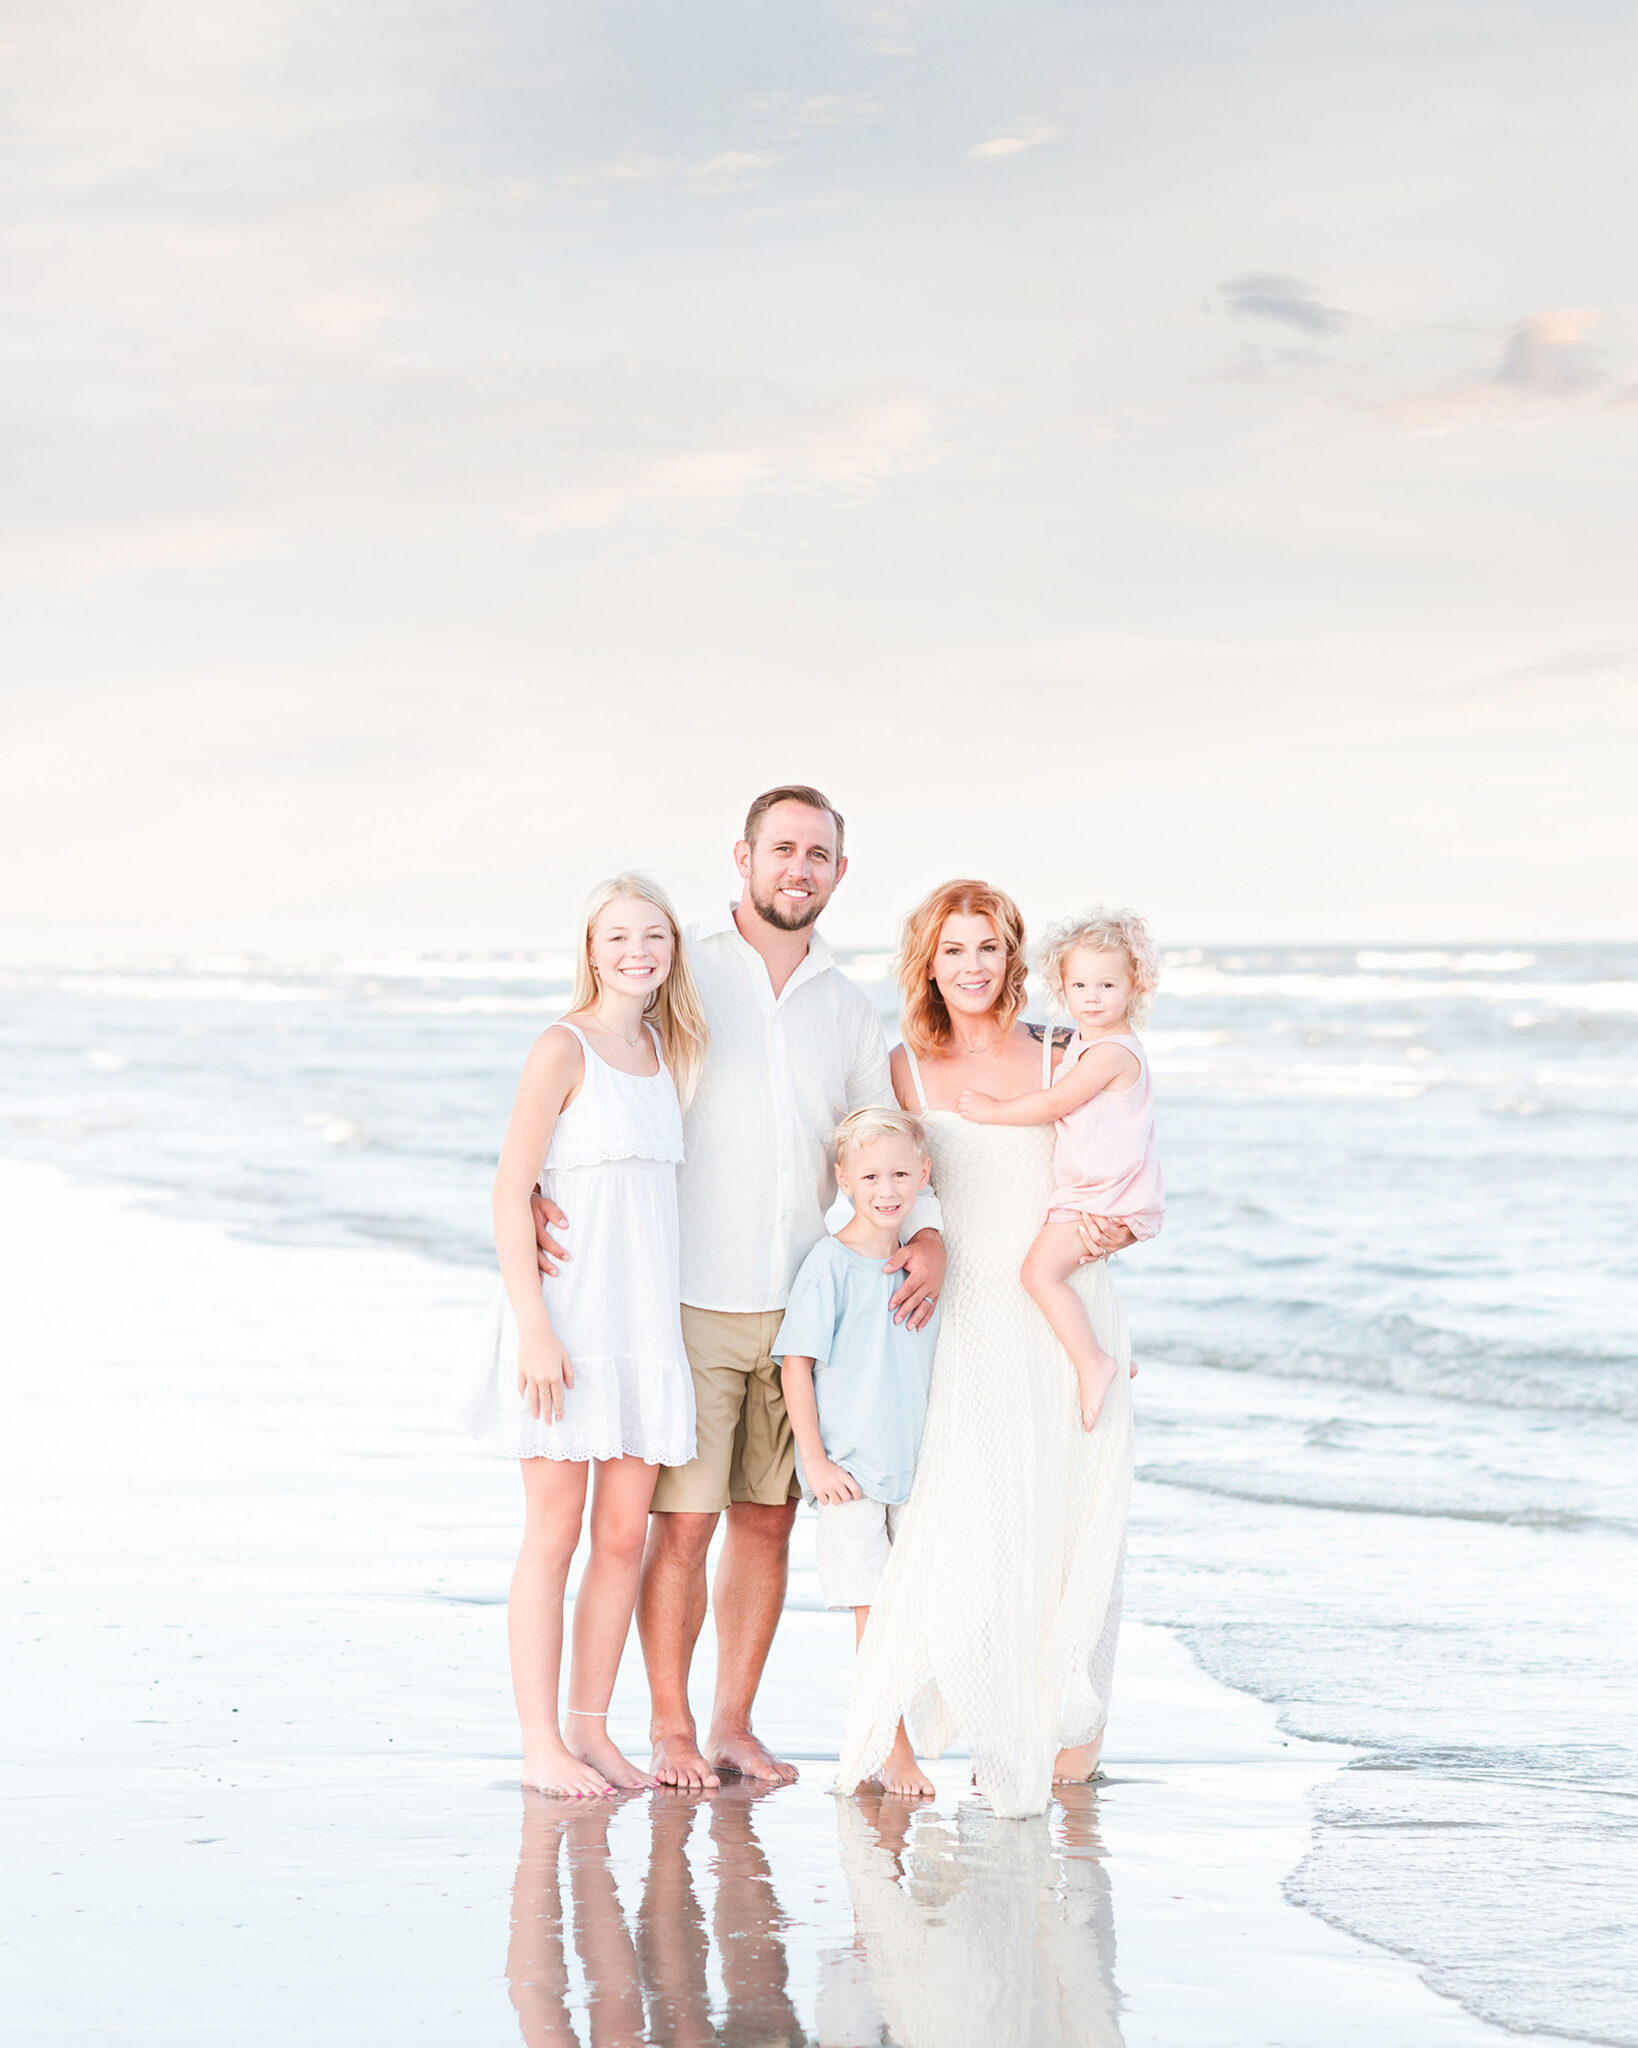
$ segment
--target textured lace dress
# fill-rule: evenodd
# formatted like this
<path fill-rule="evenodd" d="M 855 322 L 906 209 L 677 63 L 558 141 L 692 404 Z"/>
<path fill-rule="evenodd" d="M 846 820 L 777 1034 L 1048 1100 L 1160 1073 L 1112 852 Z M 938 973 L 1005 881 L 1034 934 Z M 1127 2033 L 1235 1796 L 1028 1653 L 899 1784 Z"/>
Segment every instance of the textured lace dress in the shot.
<path fill-rule="evenodd" d="M 1057 1750 L 1092 1740 L 1105 1724 L 1119 1621 L 1133 1442 L 1126 1325 L 1105 1262 L 1082 1266 L 1076 1281 L 1099 1341 L 1121 1364 L 1092 1433 L 1081 1428 L 1075 1371 L 1018 1276 L 1053 1185 L 1053 1127 L 978 1126 L 949 1111 L 929 1112 L 913 1055 L 911 1069 L 929 1132 L 948 1258 L 929 1408 L 914 1484 L 859 1652 L 849 1699 L 837 1787 L 848 1792 L 881 1769 L 902 1713 L 918 1750 L 935 1755 L 963 1740 L 972 1754 L 979 1788 L 998 1816 L 1021 1817 L 1046 1810 Z M 1044 1084 L 1050 1076 L 1051 1039 L 1044 1045 Z"/>
<path fill-rule="evenodd" d="M 458 1386 L 458 1405 L 469 1430 L 487 1448 L 507 1457 L 582 1460 L 634 1456 L 652 1464 L 683 1465 L 695 1456 L 694 1388 L 681 1334 L 677 1170 L 683 1156 L 682 1120 L 675 1087 L 662 1058 L 655 1076 L 630 1075 L 604 1062 L 581 1032 L 569 1025 L 583 1048 L 584 1068 L 580 1091 L 557 1118 L 540 1178 L 541 1190 L 569 1216 L 573 1258 L 542 1283 L 549 1316 L 571 1360 L 574 1383 L 564 1394 L 564 1416 L 556 1423 L 533 1418 L 517 1391 L 518 1330 L 504 1286 L 498 1282 L 474 1352 Z"/>

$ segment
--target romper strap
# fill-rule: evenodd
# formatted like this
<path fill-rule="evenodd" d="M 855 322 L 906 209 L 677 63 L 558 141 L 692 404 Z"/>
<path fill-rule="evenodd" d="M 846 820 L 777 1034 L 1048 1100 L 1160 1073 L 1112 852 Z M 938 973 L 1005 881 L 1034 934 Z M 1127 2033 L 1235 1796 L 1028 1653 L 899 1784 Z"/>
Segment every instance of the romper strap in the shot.
<path fill-rule="evenodd" d="M 1047 1089 L 1051 1084 L 1053 1041 L 1053 1028 L 1050 1018 L 1044 1026 L 1043 1035 L 1042 1088 Z"/>
<path fill-rule="evenodd" d="M 914 1050 L 905 1039 L 904 1048 L 919 1105 L 923 1113 L 930 1113 L 929 1107 L 918 1062 Z"/>

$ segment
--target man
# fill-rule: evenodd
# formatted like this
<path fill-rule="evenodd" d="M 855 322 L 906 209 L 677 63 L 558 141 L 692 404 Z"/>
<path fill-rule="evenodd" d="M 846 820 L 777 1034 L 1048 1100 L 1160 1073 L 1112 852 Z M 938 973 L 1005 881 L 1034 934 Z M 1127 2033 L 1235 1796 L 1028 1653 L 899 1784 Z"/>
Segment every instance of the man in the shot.
<path fill-rule="evenodd" d="M 843 818 L 816 788 L 787 784 L 754 801 L 734 853 L 743 888 L 731 908 L 688 929 L 689 958 L 711 1033 L 711 1053 L 685 1125 L 686 1161 L 679 1178 L 684 1335 L 695 1380 L 698 1456 L 689 1466 L 663 1469 L 656 1487 L 637 1616 L 652 1696 L 653 1775 L 688 1791 L 716 1788 L 720 1769 L 776 1784 L 797 1777 L 752 1732 L 751 1709 L 783 1604 L 796 1502 L 793 1442 L 776 1364 L 769 1354 L 796 1270 L 824 1230 L 823 1216 L 834 1197 L 829 1133 L 849 1109 L 893 1102 L 886 1039 L 870 1001 L 838 971 L 814 925 L 846 871 Z M 894 1316 L 920 1326 L 932 1312 L 945 1269 L 936 1202 L 926 1196 L 909 1219 L 906 1242 L 886 1267 L 906 1276 L 892 1300 Z M 718 1653 L 714 1710 L 701 1746 L 688 1697 L 689 1666 L 707 1609 L 706 1553 L 724 1511 L 728 1529 L 713 1588 Z M 550 1203 L 536 1202 L 544 1266 L 561 1253 L 545 1229 L 566 1220 Z"/>

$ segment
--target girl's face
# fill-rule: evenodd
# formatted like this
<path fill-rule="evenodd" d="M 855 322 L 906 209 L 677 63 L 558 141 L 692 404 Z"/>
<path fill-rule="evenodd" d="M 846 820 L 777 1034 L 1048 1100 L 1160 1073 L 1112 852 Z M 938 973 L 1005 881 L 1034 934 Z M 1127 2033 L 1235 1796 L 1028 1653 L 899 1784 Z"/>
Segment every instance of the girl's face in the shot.
<path fill-rule="evenodd" d="M 596 917 L 589 938 L 589 956 L 600 990 L 648 998 L 660 988 L 672 969 L 674 944 L 669 920 L 657 906 L 642 899 L 623 896 L 612 899 Z"/>
<path fill-rule="evenodd" d="M 1076 947 L 1064 961 L 1063 985 L 1066 1007 L 1084 1038 L 1095 1033 L 1117 1031 L 1125 1025 L 1134 993 L 1134 979 L 1130 962 L 1124 952 Z"/>
<path fill-rule="evenodd" d="M 978 1019 L 994 1009 L 1003 992 L 1008 962 L 1006 948 L 991 919 L 983 914 L 954 913 L 945 919 L 929 972 L 951 1014 Z"/>

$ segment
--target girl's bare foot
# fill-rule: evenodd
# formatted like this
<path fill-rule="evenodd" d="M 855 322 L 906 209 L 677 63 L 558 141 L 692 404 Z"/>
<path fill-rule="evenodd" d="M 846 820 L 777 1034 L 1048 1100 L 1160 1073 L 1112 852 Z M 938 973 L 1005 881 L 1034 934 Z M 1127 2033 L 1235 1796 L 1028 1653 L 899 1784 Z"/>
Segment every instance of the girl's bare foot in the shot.
<path fill-rule="evenodd" d="M 935 1796 L 935 1787 L 919 1767 L 902 1726 L 879 1775 L 886 1796 L 903 1799 L 928 1798 Z"/>
<path fill-rule="evenodd" d="M 1083 1364 L 1077 1362 L 1076 1371 L 1079 1388 L 1081 1417 L 1084 1429 L 1090 1431 L 1096 1426 L 1104 1399 L 1118 1372 L 1117 1362 L 1100 1349 L 1094 1362 Z"/>
<path fill-rule="evenodd" d="M 1085 1784 L 1097 1774 L 1102 1738 L 1101 1734 L 1092 1743 L 1060 1749 L 1054 1765 L 1053 1780 L 1054 1784 Z"/>
<path fill-rule="evenodd" d="M 628 1760 L 608 1736 L 605 1717 L 582 1715 L 570 1709 L 567 1745 L 573 1755 L 602 1775 L 610 1787 L 616 1790 L 647 1790 L 654 1786 L 655 1780 L 642 1772 Z"/>
<path fill-rule="evenodd" d="M 609 1795 L 613 1789 L 602 1773 L 571 1752 L 563 1743 L 543 1743 L 526 1751 L 523 1762 L 522 1781 L 524 1785 L 548 1795 L 564 1798 L 595 1798 Z"/>

